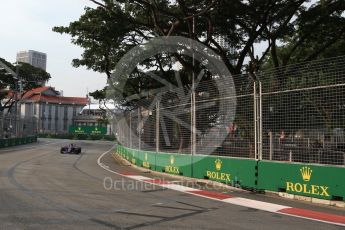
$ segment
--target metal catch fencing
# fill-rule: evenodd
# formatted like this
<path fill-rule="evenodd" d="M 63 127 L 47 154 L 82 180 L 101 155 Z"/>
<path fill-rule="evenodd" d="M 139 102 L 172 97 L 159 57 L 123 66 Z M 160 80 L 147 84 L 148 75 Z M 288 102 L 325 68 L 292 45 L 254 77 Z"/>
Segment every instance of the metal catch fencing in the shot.
<path fill-rule="evenodd" d="M 0 139 L 3 138 L 24 137 L 29 136 L 33 136 L 37 134 L 37 118 L 33 117 L 21 117 L 9 114 L 1 115 L 0 113 Z"/>
<path fill-rule="evenodd" d="M 288 161 L 310 163 L 338 165 L 345 165 L 345 137 L 344 133 L 345 123 L 345 57 L 337 57 L 324 60 L 302 63 L 281 68 L 268 72 L 263 73 L 259 76 L 262 83 L 262 87 L 261 98 L 262 102 L 263 144 L 262 158 L 269 160 Z"/>
<path fill-rule="evenodd" d="M 232 76 L 233 84 L 225 78 L 215 77 L 197 82 L 194 89 L 192 85 L 185 85 L 155 95 L 147 96 L 139 101 L 136 106 L 117 114 L 117 118 L 114 124 L 118 141 L 124 146 L 145 151 L 168 152 L 197 155 L 215 155 L 277 161 L 323 164 L 345 166 L 345 57 L 333 58 L 287 66 L 277 69 L 258 73 L 254 76 L 246 75 Z"/>

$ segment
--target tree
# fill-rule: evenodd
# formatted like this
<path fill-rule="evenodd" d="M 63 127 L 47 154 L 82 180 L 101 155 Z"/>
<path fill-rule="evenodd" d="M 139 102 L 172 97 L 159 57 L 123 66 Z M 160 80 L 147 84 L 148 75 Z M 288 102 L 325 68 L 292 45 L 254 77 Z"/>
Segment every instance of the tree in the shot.
<path fill-rule="evenodd" d="M 53 27 L 55 32 L 68 34 L 72 36 L 72 43 L 82 47 L 84 52 L 81 58 L 73 60 L 73 65 L 77 67 L 82 66 L 106 74 L 109 79 L 119 59 L 133 47 L 155 37 L 162 36 L 183 36 L 200 42 L 218 54 L 232 75 L 238 75 L 234 77 L 237 94 L 243 95 L 242 91 L 251 87 L 242 87 L 244 82 L 248 82 L 248 75 L 240 73 L 248 72 L 255 81 L 261 68 L 269 63 L 276 68 L 288 65 L 303 56 L 303 50 L 309 48 L 312 43 L 314 48 L 306 60 L 315 59 L 326 52 L 344 37 L 345 31 L 345 25 L 343 15 L 345 4 L 344 0 L 320 0 L 316 1 L 306 0 L 178 0 L 159 0 L 155 1 L 143 0 L 120 0 L 116 3 L 112 0 L 89 0 L 95 4 L 94 8 L 89 7 L 85 8 L 85 13 L 76 21 L 71 23 L 67 26 Z M 163 78 L 170 79 L 171 65 L 168 60 L 172 57 L 183 65 L 185 73 L 184 85 L 190 85 L 192 72 L 197 74 L 200 69 L 200 62 L 193 66 L 191 58 L 176 53 L 166 55 L 157 55 L 143 64 L 149 69 L 155 68 Z M 156 86 L 135 70 L 128 80 L 127 89 L 123 92 L 127 97 L 142 90 L 148 91 Z M 288 80 L 283 73 L 285 69 L 279 69 L 283 71 L 271 76 L 279 89 L 284 89 Z M 239 101 L 238 107 L 244 108 L 241 114 L 236 115 L 238 120 L 246 121 L 245 114 L 250 114 L 250 109 L 245 102 Z M 236 52 L 229 54 L 228 50 L 217 41 L 219 37 L 223 38 Z M 286 53 L 281 52 L 281 46 L 288 44 L 289 48 Z M 264 47 L 264 53 L 258 53 L 258 44 Z M 127 100 L 120 103 L 127 105 Z"/>
<path fill-rule="evenodd" d="M 50 74 L 42 69 L 33 66 L 27 63 L 23 63 L 19 62 L 19 71 L 18 73 L 22 81 L 18 82 L 19 79 L 14 79 L 12 75 L 4 70 L 0 71 L 0 87 L 1 91 L 0 96 L 0 110 L 7 109 L 9 111 L 15 102 L 15 97 L 14 93 L 8 95 L 8 90 L 14 92 L 19 85 L 22 84 L 22 93 L 20 97 L 24 96 L 26 92 L 33 88 L 39 87 L 40 86 L 51 78 Z M 16 67 L 4 59 L 0 58 L 0 62 L 4 64 L 14 72 L 16 72 Z"/>
<path fill-rule="evenodd" d="M 245 60 L 248 56 L 252 62 L 250 71 L 258 71 L 262 63 L 269 53 L 275 67 L 288 64 L 296 52 L 297 53 L 311 41 L 317 42 L 319 48 L 306 59 L 313 59 L 343 37 L 345 33 L 345 27 L 344 18 L 340 15 L 344 12 L 345 2 L 341 0 L 328 0 L 316 1 L 309 7 L 305 5 L 310 0 L 298 0 L 294 1 L 286 0 L 271 1 L 253 0 L 249 1 L 239 0 L 205 0 L 201 1 L 189 0 L 170 1 L 166 0 L 155 1 L 139 0 L 128 1 L 124 0 L 115 2 L 111 0 L 89 0 L 96 4 L 96 8 L 87 7 L 78 21 L 73 22 L 67 27 L 54 27 L 53 30 L 60 33 L 66 33 L 72 35 L 72 43 L 80 46 L 85 49 L 82 58 L 73 60 L 73 66 L 85 66 L 96 71 L 106 73 L 109 78 L 115 65 L 125 52 L 134 46 L 153 37 L 174 35 L 188 37 L 201 42 L 219 54 L 232 74 L 240 74 L 245 66 Z M 279 42 L 284 42 L 290 37 L 291 50 L 284 56 L 280 64 L 277 52 Z M 215 39 L 220 36 L 224 38 L 229 44 L 236 48 L 236 52 L 229 59 L 226 51 Z M 265 52 L 259 56 L 256 52 L 255 43 L 267 43 Z M 181 56 L 173 54 L 185 67 L 190 69 L 192 63 Z M 193 18 L 196 25 L 196 33 L 192 31 Z M 236 61 L 234 65 L 232 60 Z"/>

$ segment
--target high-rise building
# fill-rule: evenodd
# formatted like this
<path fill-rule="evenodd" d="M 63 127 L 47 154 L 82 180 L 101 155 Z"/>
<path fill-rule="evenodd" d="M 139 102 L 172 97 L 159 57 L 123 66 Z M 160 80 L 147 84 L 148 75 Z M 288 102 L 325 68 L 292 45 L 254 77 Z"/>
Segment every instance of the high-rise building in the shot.
<path fill-rule="evenodd" d="M 231 64 L 234 65 L 236 64 L 236 61 L 233 56 L 235 53 L 236 52 L 234 47 L 229 44 L 226 40 L 225 36 L 217 36 L 216 35 L 215 40 L 225 51 L 229 60 L 230 60 Z"/>
<path fill-rule="evenodd" d="M 45 53 L 40 52 L 32 50 L 27 50 L 29 51 L 21 51 L 17 53 L 16 61 L 21 62 L 32 64 L 30 65 L 46 70 L 47 56 Z"/>

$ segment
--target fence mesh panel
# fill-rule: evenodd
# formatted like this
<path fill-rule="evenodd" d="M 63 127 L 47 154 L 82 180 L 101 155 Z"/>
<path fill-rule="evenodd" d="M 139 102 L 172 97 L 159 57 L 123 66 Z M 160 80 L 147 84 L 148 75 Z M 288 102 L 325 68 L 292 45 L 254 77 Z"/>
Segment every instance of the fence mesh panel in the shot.
<path fill-rule="evenodd" d="M 196 154 L 207 154 L 227 156 L 237 157 L 254 158 L 254 128 L 253 105 L 253 82 L 248 80 L 248 75 L 240 75 L 233 78 L 238 83 L 236 89 L 232 89 L 228 82 L 220 78 L 203 82 L 199 86 L 196 90 L 196 128 L 202 132 L 198 137 Z M 221 85 L 228 90 L 236 90 L 236 96 L 222 95 L 217 86 Z"/>
<path fill-rule="evenodd" d="M 117 133 L 120 143 L 128 147 L 145 150 L 186 154 L 191 154 L 193 149 L 193 127 L 195 127 L 195 154 L 208 154 L 232 157 L 255 158 L 257 153 L 264 160 L 340 165 L 345 166 L 345 57 L 338 57 L 311 62 L 301 63 L 263 72 L 257 74 L 255 79 L 248 75 L 233 76 L 234 88 L 225 79 L 218 77 L 209 78 L 198 83 L 195 88 L 194 100 L 190 85 L 185 85 L 181 92 L 169 91 L 159 93 L 158 101 L 150 97 L 139 102 L 137 107 L 121 114 L 122 119 L 117 119 Z M 236 94 L 232 96 L 227 95 L 227 91 L 235 90 Z M 254 87 L 254 81 L 261 84 L 262 92 L 258 87 Z M 262 146 L 262 150 L 256 146 Z"/>
<path fill-rule="evenodd" d="M 22 137 L 36 135 L 37 133 L 37 119 L 34 117 L 21 117 L 17 116 L 17 117 L 12 114 L 3 114 L 5 115 L 0 115 L 0 130 L 1 128 L 0 138 L 5 138 L 18 137 Z"/>
<path fill-rule="evenodd" d="M 260 77 L 262 84 L 263 136 L 263 159 L 285 161 L 325 164 L 344 165 L 345 140 L 344 139 L 345 117 L 345 57 L 338 57 L 329 59 L 299 64 L 277 69 L 273 71 L 262 73 Z"/>

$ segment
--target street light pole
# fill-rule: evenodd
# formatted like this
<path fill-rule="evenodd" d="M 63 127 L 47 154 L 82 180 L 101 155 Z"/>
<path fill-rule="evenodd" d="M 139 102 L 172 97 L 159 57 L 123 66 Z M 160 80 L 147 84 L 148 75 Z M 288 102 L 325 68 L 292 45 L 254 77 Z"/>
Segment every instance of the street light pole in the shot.
<path fill-rule="evenodd" d="M 15 110 L 14 123 L 14 132 L 16 138 L 17 136 L 17 121 L 18 105 L 18 84 L 19 80 L 18 75 L 19 77 L 19 71 L 18 64 L 17 62 L 16 69 L 16 76 L 15 81 L 16 79 L 15 86 L 15 107 L 14 112 Z"/>
<path fill-rule="evenodd" d="M 5 64 L 4 63 L 0 61 L 0 67 L 5 69 L 6 71 L 7 72 L 11 74 L 13 78 L 16 82 L 15 84 L 15 88 L 19 87 L 18 86 L 17 83 L 18 85 L 18 76 L 17 78 L 19 70 L 17 68 L 16 71 L 18 73 L 16 73 L 10 68 Z M 15 97 L 15 103 L 17 103 L 17 90 L 16 88 Z M 3 133 L 3 130 L 0 131 Z M 16 108 L 14 109 L 17 109 L 17 105 Z M 16 119 L 15 122 L 16 124 Z M 4 117 L 4 114 L 3 115 Z"/>

